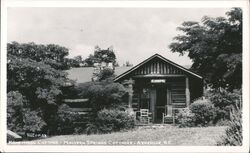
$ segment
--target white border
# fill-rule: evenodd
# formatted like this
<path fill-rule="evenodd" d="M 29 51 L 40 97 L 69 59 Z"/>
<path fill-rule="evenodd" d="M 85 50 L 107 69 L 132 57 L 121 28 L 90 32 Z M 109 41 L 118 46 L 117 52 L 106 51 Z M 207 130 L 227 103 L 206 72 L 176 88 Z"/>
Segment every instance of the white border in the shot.
<path fill-rule="evenodd" d="M 248 152 L 249 150 L 249 80 L 249 12 L 249 0 L 233 1 L 185 1 L 58 1 L 60 0 L 52 1 L 42 1 L 20 0 L 3 0 L 1 7 L 1 44 L 1 113 L 0 146 L 0 151 L 7 152 L 43 152 L 47 151 L 52 152 L 113 152 Z M 243 11 L 243 80 L 243 146 L 232 147 L 216 146 L 72 146 L 54 145 L 56 146 L 36 145 L 7 145 L 6 142 L 6 82 L 6 55 L 7 33 L 7 7 L 131 7 L 138 7 L 142 8 L 146 7 L 163 8 L 216 8 L 237 7 L 241 7 Z"/>

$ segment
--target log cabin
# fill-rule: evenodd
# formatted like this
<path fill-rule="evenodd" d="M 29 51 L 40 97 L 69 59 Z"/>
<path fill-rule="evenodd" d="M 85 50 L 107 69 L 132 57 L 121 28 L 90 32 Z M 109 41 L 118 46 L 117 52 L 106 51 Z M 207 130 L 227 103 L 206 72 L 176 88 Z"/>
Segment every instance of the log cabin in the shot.
<path fill-rule="evenodd" d="M 129 90 L 129 95 L 128 106 L 135 111 L 142 109 L 148 109 L 152 114 L 152 123 L 160 123 L 164 117 L 162 115 L 166 109 L 166 105 L 170 106 L 175 109 L 189 107 L 190 103 L 195 99 L 201 97 L 203 94 L 203 78 L 199 75 L 169 60 L 158 54 L 155 54 L 142 62 L 123 73 L 117 76 L 113 81 L 124 84 Z"/>

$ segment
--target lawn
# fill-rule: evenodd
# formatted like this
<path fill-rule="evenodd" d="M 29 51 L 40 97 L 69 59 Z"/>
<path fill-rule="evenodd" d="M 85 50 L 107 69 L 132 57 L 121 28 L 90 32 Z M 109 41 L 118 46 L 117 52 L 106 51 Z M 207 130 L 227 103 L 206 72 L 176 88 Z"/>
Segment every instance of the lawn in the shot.
<path fill-rule="evenodd" d="M 137 127 L 136 129 L 124 132 L 116 132 L 109 134 L 81 135 L 71 135 L 55 136 L 43 139 L 26 142 L 21 143 L 38 144 L 53 144 L 76 145 L 194 145 L 205 146 L 216 145 L 216 143 L 225 132 L 226 127 L 223 126 L 209 127 L 181 128 L 173 126 L 168 125 L 166 126 L 153 126 Z"/>

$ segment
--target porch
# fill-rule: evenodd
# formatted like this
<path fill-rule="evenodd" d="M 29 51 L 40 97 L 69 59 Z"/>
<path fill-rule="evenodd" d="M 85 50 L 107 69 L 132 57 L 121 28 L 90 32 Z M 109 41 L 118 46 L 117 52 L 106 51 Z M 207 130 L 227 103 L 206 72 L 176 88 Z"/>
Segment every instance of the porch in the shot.
<path fill-rule="evenodd" d="M 189 106 L 190 102 L 189 79 L 184 76 L 179 76 L 178 78 L 174 77 L 159 78 L 155 77 L 151 78 L 134 78 L 130 85 L 131 91 L 134 92 L 128 95 L 130 96 L 129 107 L 135 111 L 137 115 L 137 119 L 144 123 L 148 122 L 149 123 L 159 124 L 160 123 L 174 123 L 175 112 L 180 108 L 184 108 Z M 148 119 L 148 121 L 144 121 Z"/>
<path fill-rule="evenodd" d="M 116 77 L 115 81 L 121 83 L 127 87 L 129 92 L 129 97 L 128 106 L 136 112 L 140 112 L 143 110 L 147 111 L 151 119 L 151 122 L 155 124 L 164 122 L 164 115 L 167 120 L 171 120 L 175 110 L 182 108 L 189 107 L 191 100 L 202 96 L 203 92 L 203 82 L 202 77 L 167 59 L 160 55 L 156 54 L 149 58 L 122 74 Z"/>

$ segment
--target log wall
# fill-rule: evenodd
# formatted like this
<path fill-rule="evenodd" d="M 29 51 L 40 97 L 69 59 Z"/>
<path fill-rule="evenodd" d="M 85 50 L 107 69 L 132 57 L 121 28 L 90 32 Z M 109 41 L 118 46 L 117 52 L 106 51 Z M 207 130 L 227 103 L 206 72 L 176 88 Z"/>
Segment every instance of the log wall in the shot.
<path fill-rule="evenodd" d="M 170 89 L 171 95 L 172 103 L 175 108 L 185 108 L 186 106 L 186 101 L 185 86 L 185 82 L 183 81 L 179 81 L 181 82 L 175 82 L 171 83 L 171 91 Z"/>
<path fill-rule="evenodd" d="M 161 86 L 165 86 L 167 90 L 166 90 L 167 97 L 166 101 L 167 99 L 171 105 L 172 104 L 175 108 L 185 108 L 186 106 L 186 102 L 185 83 L 185 78 L 183 77 L 181 78 L 168 78 L 165 84 L 161 84 Z M 133 90 L 133 109 L 136 111 L 140 109 L 141 107 L 141 103 L 147 100 L 145 97 L 146 96 L 142 96 L 143 88 L 146 89 L 156 89 L 156 93 L 157 91 L 157 86 L 159 86 L 159 84 L 154 84 L 150 83 L 150 80 L 152 79 L 145 79 L 147 78 L 141 79 L 142 78 L 136 80 L 135 83 Z M 150 96 L 148 100 L 149 102 L 150 100 Z"/>

